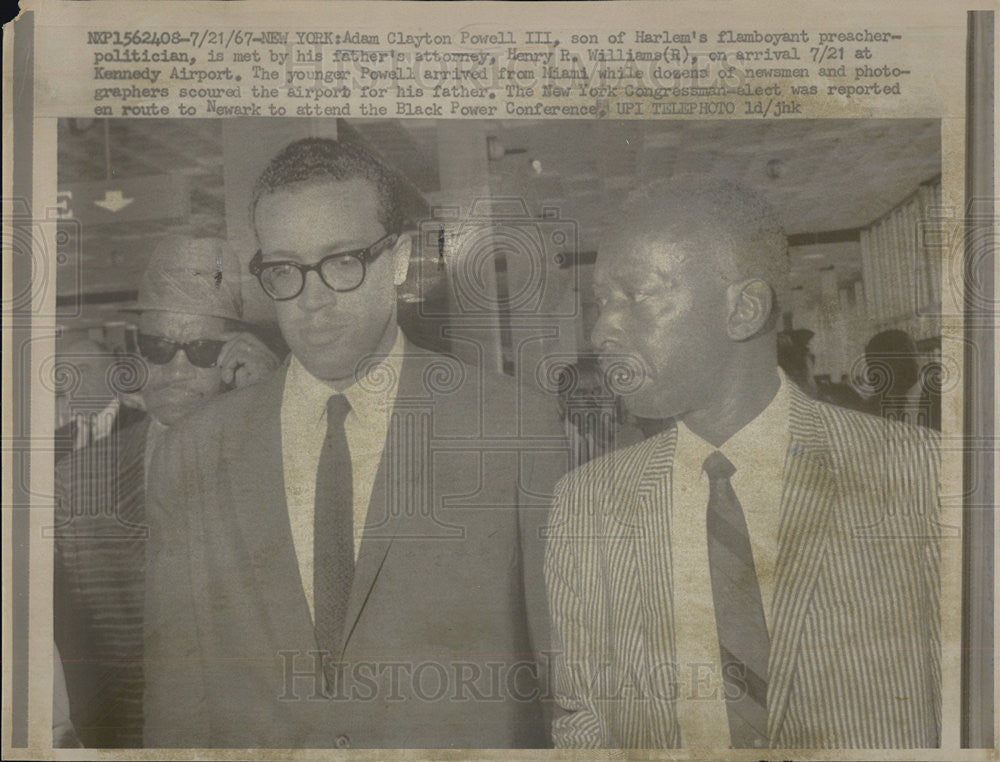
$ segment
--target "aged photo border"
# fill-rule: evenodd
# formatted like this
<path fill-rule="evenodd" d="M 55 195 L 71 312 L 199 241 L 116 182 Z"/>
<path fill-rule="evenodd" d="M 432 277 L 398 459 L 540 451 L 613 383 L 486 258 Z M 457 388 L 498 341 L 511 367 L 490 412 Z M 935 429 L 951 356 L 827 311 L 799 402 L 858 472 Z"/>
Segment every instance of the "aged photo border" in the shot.
<path fill-rule="evenodd" d="M 994 541 L 995 385 L 995 363 L 975 363 L 966 355 L 963 420 L 963 515 L 962 746 L 966 748 L 994 748 L 994 684 Z M 966 224 L 970 232 L 966 240 L 965 338 L 989 357 L 995 357 L 996 300 L 994 259 L 983 255 L 982 240 L 995 240 L 994 220 L 995 152 L 993 143 L 996 115 L 993 107 L 995 44 L 994 12 L 969 11 L 968 20 L 965 183 Z M 5 459 L 4 540 L 10 543 L 4 562 L 5 636 L 3 657 L 9 678 L 4 680 L 4 704 L 11 723 L 3 729 L 12 750 L 29 748 L 29 687 L 36 644 L 30 643 L 28 604 L 31 585 L 31 496 L 14 474 L 29 474 L 32 388 L 28 384 L 8 387 L 5 409 L 4 455 Z M 4 88 L 5 107 L 12 115 L 11 160 L 4 163 L 5 185 L 9 179 L 12 198 L 34 198 L 33 162 L 34 12 L 26 11 L 7 30 L 12 85 Z M 11 346 L 24 346 L 24 351 L 4 352 L 5 374 L 14 379 L 31 377 L 32 304 L 17 304 L 9 326 Z M 9 286 L 14 294 L 31 287 L 30 263 L 14 259 L 9 270 Z M 19 223 L 30 230 L 30 218 Z M 970 283 L 975 283 L 976 292 L 970 295 Z"/>

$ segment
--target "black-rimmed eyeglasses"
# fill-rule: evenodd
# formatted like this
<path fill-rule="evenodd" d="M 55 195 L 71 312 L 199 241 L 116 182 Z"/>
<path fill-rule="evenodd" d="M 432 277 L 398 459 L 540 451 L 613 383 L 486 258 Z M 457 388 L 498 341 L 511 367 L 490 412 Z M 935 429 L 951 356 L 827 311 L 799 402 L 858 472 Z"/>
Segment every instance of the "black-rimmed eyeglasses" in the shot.
<path fill-rule="evenodd" d="M 389 233 L 368 247 L 331 254 L 310 265 L 305 265 L 292 261 L 284 260 L 262 263 L 262 253 L 259 249 L 250 262 L 250 273 L 256 276 L 262 288 L 273 300 L 280 301 L 290 300 L 300 295 L 304 288 L 307 272 L 316 271 L 323 283 L 332 290 L 338 292 L 348 292 L 359 288 L 364 281 L 367 265 L 372 262 L 398 238 L 397 234 Z"/>

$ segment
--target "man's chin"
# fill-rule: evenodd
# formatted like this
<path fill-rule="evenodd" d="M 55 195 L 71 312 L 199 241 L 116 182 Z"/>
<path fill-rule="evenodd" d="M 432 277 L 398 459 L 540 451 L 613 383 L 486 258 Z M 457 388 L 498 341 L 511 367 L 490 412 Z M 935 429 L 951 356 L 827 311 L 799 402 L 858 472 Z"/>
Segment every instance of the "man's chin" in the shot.
<path fill-rule="evenodd" d="M 669 400 L 640 392 L 630 395 L 623 395 L 622 399 L 627 410 L 633 415 L 640 418 L 655 419 L 664 419 L 676 416 L 676 405 Z"/>
<path fill-rule="evenodd" d="M 193 407 L 180 409 L 176 408 L 150 408 L 147 412 L 155 421 L 164 426 L 170 426 L 182 420 L 196 408 L 192 406 Z"/>
<path fill-rule="evenodd" d="M 348 387 L 356 381 L 356 367 L 331 362 L 326 358 L 299 358 L 299 363 L 315 378 L 338 387 Z"/>
<path fill-rule="evenodd" d="M 354 384 L 371 369 L 372 362 L 375 357 L 374 350 L 364 351 L 353 349 L 349 352 L 343 347 L 331 346 L 329 351 L 303 353 L 295 354 L 299 362 L 313 377 L 340 388 Z M 346 361 L 339 359 L 348 356 L 357 357 L 352 361 Z"/>

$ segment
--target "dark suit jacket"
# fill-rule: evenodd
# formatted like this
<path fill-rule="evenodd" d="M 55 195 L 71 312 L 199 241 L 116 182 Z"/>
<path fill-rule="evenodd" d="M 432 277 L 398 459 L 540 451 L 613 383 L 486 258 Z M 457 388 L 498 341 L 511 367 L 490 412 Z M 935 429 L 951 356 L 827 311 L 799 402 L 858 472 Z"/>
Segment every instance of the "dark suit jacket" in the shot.
<path fill-rule="evenodd" d="M 293 546 L 283 480 L 280 417 L 284 370 L 256 386 L 226 395 L 170 431 L 154 458 L 150 476 L 151 553 L 147 621 L 146 746 L 225 747 L 503 747 L 548 745 L 548 732 L 540 706 L 533 648 L 546 639 L 539 532 L 559 469 L 566 469 L 567 455 L 553 404 L 519 389 L 509 380 L 409 346 L 403 363 L 392 422 L 373 492 L 350 597 L 345 637 L 339 651 L 345 681 L 332 698 L 324 698 L 314 665 L 315 638 Z"/>
<path fill-rule="evenodd" d="M 76 451 L 75 443 L 77 430 L 77 424 L 75 418 L 57 428 L 54 435 L 54 465 L 58 466 L 64 459 Z M 145 419 L 146 415 L 144 411 L 125 405 L 121 405 L 114 421 L 113 430 L 120 431 Z"/>
<path fill-rule="evenodd" d="M 145 523 L 144 458 L 148 418 L 133 411 L 128 425 L 116 425 L 108 436 L 65 457 L 56 469 L 55 484 L 56 499 L 54 593 L 54 635 L 64 666 L 72 720 L 79 739 L 88 747 L 139 747 L 142 739 L 142 694 L 143 582 L 148 529 Z"/>
<path fill-rule="evenodd" d="M 940 743 L 941 701 L 939 570 L 940 543 L 937 436 L 927 429 L 895 423 L 812 400 L 790 384 L 789 446 L 786 455 L 771 619 L 771 651 L 767 697 L 771 746 L 779 748 L 932 748 Z M 591 462 L 566 476 L 558 488 L 545 567 L 556 637 L 564 652 L 556 667 L 557 700 L 567 712 L 553 727 L 557 747 L 680 747 L 682 742 L 668 666 L 674 664 L 673 620 L 686 615 L 672 606 L 670 507 L 677 429 L 672 425 L 660 435 Z"/>

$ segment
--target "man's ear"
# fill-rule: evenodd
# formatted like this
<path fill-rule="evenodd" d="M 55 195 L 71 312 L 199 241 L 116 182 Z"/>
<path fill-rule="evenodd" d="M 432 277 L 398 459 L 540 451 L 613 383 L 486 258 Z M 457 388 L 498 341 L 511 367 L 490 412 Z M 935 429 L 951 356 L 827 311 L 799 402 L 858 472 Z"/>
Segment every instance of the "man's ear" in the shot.
<path fill-rule="evenodd" d="M 729 310 L 727 325 L 727 333 L 732 340 L 741 341 L 751 338 L 762 330 L 768 324 L 774 304 L 773 290 L 764 280 L 754 278 L 731 285 L 727 290 L 727 302 Z"/>
<path fill-rule="evenodd" d="M 412 235 L 404 231 L 399 237 L 393 247 L 392 251 L 394 272 L 394 284 L 398 287 L 402 285 L 405 281 L 407 276 L 412 247 Z"/>

